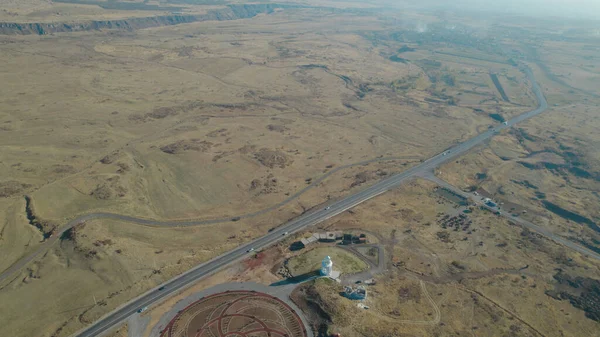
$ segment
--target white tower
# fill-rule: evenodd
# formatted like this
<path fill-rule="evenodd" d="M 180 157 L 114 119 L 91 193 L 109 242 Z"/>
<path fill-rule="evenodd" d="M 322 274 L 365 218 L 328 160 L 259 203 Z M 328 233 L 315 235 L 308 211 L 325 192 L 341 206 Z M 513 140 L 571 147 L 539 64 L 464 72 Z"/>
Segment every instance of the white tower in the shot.
<path fill-rule="evenodd" d="M 320 272 L 322 276 L 331 276 L 333 264 L 331 259 L 330 256 L 327 256 L 323 259 L 321 267 Z"/>

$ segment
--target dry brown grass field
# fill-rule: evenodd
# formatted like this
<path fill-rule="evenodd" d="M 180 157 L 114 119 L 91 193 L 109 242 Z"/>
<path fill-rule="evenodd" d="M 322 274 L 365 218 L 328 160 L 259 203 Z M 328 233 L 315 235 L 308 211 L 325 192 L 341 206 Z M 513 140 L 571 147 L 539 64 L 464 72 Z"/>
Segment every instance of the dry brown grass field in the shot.
<path fill-rule="evenodd" d="M 249 240 L 258 236 L 313 207 L 315 203 L 326 202 L 328 193 L 348 193 L 361 187 L 349 187 L 357 181 L 356 176 L 365 176 L 370 180 L 378 177 L 377 172 L 386 171 L 395 172 L 391 163 L 351 168 L 337 179 L 328 179 L 323 182 L 324 187 L 310 190 L 295 201 L 275 211 L 246 220 L 221 224 L 179 228 L 175 227 L 165 228 L 145 226 L 116 221 L 95 220 L 76 227 L 73 235 L 57 244 L 44 256 L 4 282 L 0 291 L 1 302 L 9 304 L 1 308 L 6 325 L 4 329 L 16 335 L 28 335 L 48 332 L 63 335 L 70 335 L 128 300 L 200 263 L 225 252 Z M 33 228 L 29 244 L 20 243 L 27 249 L 41 241 L 41 235 Z M 4 246 L 18 254 L 24 250 L 17 240 L 13 246 Z M 32 228 L 25 218 L 14 224 Z M 36 324 L 27 324 L 32 317 L 39 317 Z M 12 229 L 7 225 L 7 234 Z"/>
<path fill-rule="evenodd" d="M 498 336 L 514 334 L 520 336 L 566 336 L 597 335 L 598 323 L 584 316 L 584 312 L 571 306 L 568 302 L 555 300 L 544 292 L 554 288 L 556 281 L 553 277 L 559 267 L 564 273 L 596 279 L 600 265 L 596 262 L 513 225 L 485 211 L 476 210 L 467 215 L 471 223 L 467 230 L 442 227 L 441 214 L 456 215 L 456 206 L 435 193 L 432 184 L 417 180 L 357 207 L 350 213 L 346 213 L 331 220 L 322 226 L 329 229 L 360 228 L 380 235 L 391 263 L 389 271 L 377 277 L 377 285 L 368 287 L 369 296 L 365 303 L 370 306 L 369 310 L 357 309 L 353 302 L 338 295 L 339 286 L 334 283 L 318 282 L 314 286 L 319 296 L 310 297 L 322 306 L 332 318 L 329 332 L 339 332 L 346 336 L 377 335 L 459 335 Z M 430 302 L 420 286 L 421 280 L 435 305 Z M 438 322 L 435 307 L 439 309 L 440 314 Z"/>
<path fill-rule="evenodd" d="M 598 323 L 584 317 L 583 312 L 563 302 L 555 300 L 543 292 L 554 288 L 556 268 L 562 269 L 565 273 L 595 278 L 599 267 L 598 263 L 512 225 L 486 211 L 476 210 L 467 216 L 472 223 L 467 229 L 444 228 L 439 214 L 456 214 L 456 206 L 442 198 L 433 191 L 434 186 L 429 183 L 417 181 L 381 196 L 323 225 L 327 228 L 357 227 L 377 233 L 383 238 L 391 262 L 390 271 L 376 279 L 380 282 L 370 290 L 366 303 L 372 308 L 366 311 L 332 310 L 333 324 L 329 329 L 347 336 L 401 334 L 430 336 L 439 335 L 452 335 L 501 336 L 511 332 L 519 336 L 566 336 L 596 335 Z M 331 286 L 320 285 L 325 308 L 337 308 L 333 303 L 349 301 L 332 294 Z M 424 324 L 419 321 L 434 321 L 436 317 L 434 309 L 419 286 L 419 280 L 424 281 L 428 292 L 440 311 L 442 324 Z"/>
<path fill-rule="evenodd" d="M 84 214 L 106 212 L 162 220 L 207 219 L 237 216 L 255 212 L 279 203 L 336 168 L 378 158 L 395 158 L 339 170 L 287 205 L 253 218 L 224 224 L 183 228 L 162 228 L 96 219 L 76 228 L 73 235 L 60 240 L 49 251 L 0 285 L 0 323 L 0 335 L 27 336 L 68 336 L 133 297 L 198 264 L 262 234 L 313 207 L 348 194 L 393 173 L 399 172 L 498 123 L 490 115 L 509 118 L 536 106 L 524 74 L 478 37 L 478 46 L 427 41 L 412 42 L 420 23 L 436 24 L 442 21 L 434 15 L 403 13 L 401 23 L 390 13 L 305 8 L 280 10 L 240 20 L 200 22 L 136 30 L 110 29 L 40 35 L 0 35 L 0 69 L 5 85 L 0 86 L 0 254 L 2 271 L 40 246 L 43 234 L 27 220 L 24 195 L 29 196 L 37 217 L 52 227 Z M 489 149 L 467 155 L 458 165 L 442 168 L 446 179 L 461 186 L 470 185 L 470 175 L 483 171 L 485 154 L 500 164 L 492 166 L 483 187 L 493 193 L 496 182 L 515 172 L 521 157 L 544 146 L 569 145 L 591 167 L 598 164 L 597 141 L 594 137 L 594 100 L 575 102 L 584 87 L 595 85 L 591 60 L 560 75 L 565 83 L 557 85 L 537 64 L 530 64 L 552 104 L 563 104 L 522 127 L 539 138 L 522 146 L 512 133 L 495 137 Z M 29 0 L 3 2 L 0 22 L 70 23 L 91 20 L 124 20 L 170 14 L 168 10 L 118 10 L 89 5 Z M 547 200 L 591 218 L 597 217 L 597 188 L 586 179 L 572 178 L 567 185 L 547 171 Z M 459 259 L 471 270 L 484 271 L 497 265 L 517 267 L 523 257 L 498 257 L 507 252 L 490 253 L 484 263 L 465 252 L 486 250 L 458 240 L 444 258 L 445 265 Z M 422 238 L 407 239 L 407 247 L 394 246 L 394 256 L 403 256 L 406 269 L 427 274 L 425 246 L 440 246 L 432 231 Z M 538 48 L 538 54 L 552 72 L 567 68 L 570 48 L 563 43 L 547 43 Z M 376 231 L 385 238 L 393 234 L 379 214 L 377 220 L 365 227 L 366 218 L 348 225 Z M 435 219 L 435 208 L 414 204 L 414 213 L 407 207 L 400 217 L 422 216 Z M 417 289 L 420 284 L 402 271 L 402 278 L 387 281 L 390 287 Z M 567 230 L 561 219 L 545 217 L 537 202 L 528 209 L 550 225 Z M 346 8 L 359 7 L 356 3 L 308 1 L 304 4 Z M 183 6 L 184 14 L 201 14 L 220 6 Z M 594 234 L 581 225 L 568 235 L 591 240 Z M 443 301 L 470 301 L 469 293 L 457 290 Z M 528 161 L 562 160 L 548 152 L 527 157 Z M 428 313 L 427 301 L 416 302 L 406 303 L 416 313 Z M 531 192 L 516 184 L 513 191 L 526 203 Z M 380 303 L 373 312 L 394 311 L 394 303 Z M 550 122 L 558 139 L 544 139 Z M 504 98 L 490 77 L 495 74 L 508 99 Z M 415 328 L 414 333 L 436 333 L 428 328 Z M 479 213 L 489 224 L 500 220 Z M 434 301 L 441 301 L 434 290 L 429 290 Z M 432 283 L 427 288 L 447 287 Z"/>
<path fill-rule="evenodd" d="M 468 230 L 444 228 L 443 215 L 459 215 L 458 206 L 440 196 L 432 183 L 417 180 L 382 195 L 320 225 L 323 230 L 346 230 L 359 228 L 384 246 L 387 262 L 386 271 L 376 276 L 377 285 L 367 286 L 369 310 L 358 309 L 355 302 L 340 296 L 341 286 L 334 282 L 323 279 L 300 285 L 293 297 L 314 325 L 325 324 L 329 333 L 340 333 L 345 336 L 386 335 L 452 336 L 457 335 L 498 336 L 596 336 L 598 323 L 586 317 L 583 311 L 574 307 L 566 300 L 559 300 L 547 295 L 560 286 L 555 278 L 559 270 L 570 277 L 596 278 L 600 267 L 598 262 L 576 253 L 510 223 L 486 211 L 476 210 L 467 215 L 470 224 Z M 259 254 L 261 263 L 257 265 L 252 257 L 200 282 L 192 288 L 152 309 L 149 313 L 151 322 L 147 331 L 176 301 L 197 291 L 223 282 L 248 281 L 270 284 L 282 277 L 274 273 L 283 260 L 302 254 L 303 250 L 291 253 L 288 248 L 290 243 L 304 234 L 300 234 Z M 302 304 L 308 299 L 313 306 L 307 307 Z M 325 248 L 328 244 L 318 243 L 315 247 Z M 318 305 L 323 311 L 314 309 Z"/>
<path fill-rule="evenodd" d="M 507 211 L 514 207 L 517 213 L 549 228 L 572 240 L 597 250 L 600 234 L 597 224 L 600 217 L 599 203 L 600 199 L 600 136 L 597 131 L 600 126 L 597 107 L 600 102 L 597 97 L 587 91 L 596 88 L 594 66 L 600 66 L 597 58 L 590 58 L 589 51 L 581 43 L 545 43 L 540 63 L 550 69 L 545 71 L 537 64 L 531 65 L 551 105 L 549 111 L 493 138 L 490 143 L 454 162 L 447 164 L 440 168 L 438 175 L 451 183 L 464 189 L 482 189 L 500 201 L 511 205 Z M 552 206 L 548 202 L 574 214 L 562 214 L 551 210 Z M 577 74 L 579 80 L 571 80 Z M 584 60 L 587 67 L 580 65 Z"/>

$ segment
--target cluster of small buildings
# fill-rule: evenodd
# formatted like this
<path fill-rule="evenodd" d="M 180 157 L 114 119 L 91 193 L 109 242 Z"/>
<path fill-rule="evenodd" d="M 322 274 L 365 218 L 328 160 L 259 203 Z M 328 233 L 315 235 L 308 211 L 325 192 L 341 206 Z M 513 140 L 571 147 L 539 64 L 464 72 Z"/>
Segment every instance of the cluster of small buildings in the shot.
<path fill-rule="evenodd" d="M 305 247 L 313 243 L 318 242 L 332 242 L 341 241 L 341 244 L 347 245 L 350 244 L 362 244 L 367 243 L 367 239 L 366 234 L 355 235 L 348 233 L 344 233 L 340 231 L 333 232 L 329 232 L 315 233 L 310 237 L 301 239 L 300 243 Z"/>
<path fill-rule="evenodd" d="M 311 236 L 310 237 L 301 239 L 301 242 L 305 247 L 315 242 L 334 242 L 343 238 L 343 234 L 340 230 L 335 232 L 315 233 Z"/>
<path fill-rule="evenodd" d="M 350 286 L 345 286 L 344 289 L 343 296 L 349 299 L 354 300 L 363 300 L 367 298 L 367 292 L 364 286 L 358 286 L 354 288 Z"/>
<path fill-rule="evenodd" d="M 347 298 L 353 300 L 365 300 L 367 297 L 367 291 L 365 287 L 360 285 L 355 288 L 351 286 L 345 286 L 342 295 Z M 358 281 L 355 283 L 362 283 L 368 285 L 375 285 L 376 283 L 375 279 L 372 278 L 364 281 Z M 368 306 L 359 303 L 359 307 L 364 309 L 368 309 Z"/>
<path fill-rule="evenodd" d="M 366 234 L 355 235 L 349 234 L 344 234 L 342 240 L 342 244 L 346 245 L 351 244 L 365 244 L 367 243 L 367 239 Z"/>

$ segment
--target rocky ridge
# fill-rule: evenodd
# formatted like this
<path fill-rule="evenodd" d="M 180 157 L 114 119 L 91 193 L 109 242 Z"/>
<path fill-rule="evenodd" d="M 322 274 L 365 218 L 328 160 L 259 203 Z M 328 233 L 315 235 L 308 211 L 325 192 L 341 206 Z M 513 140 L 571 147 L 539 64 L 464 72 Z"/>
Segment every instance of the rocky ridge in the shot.
<path fill-rule="evenodd" d="M 259 14 L 268 14 L 273 12 L 277 9 L 303 8 L 303 6 L 276 4 L 251 4 L 247 5 L 230 5 L 220 9 L 210 10 L 206 14 L 196 15 L 187 15 L 179 14 L 145 17 L 141 17 L 113 20 L 96 20 L 76 22 L 13 23 L 9 22 L 0 22 L 0 35 L 29 35 L 33 34 L 42 35 L 65 32 L 72 32 L 102 30 L 108 29 L 131 30 L 196 22 L 205 21 L 221 21 L 251 18 Z"/>

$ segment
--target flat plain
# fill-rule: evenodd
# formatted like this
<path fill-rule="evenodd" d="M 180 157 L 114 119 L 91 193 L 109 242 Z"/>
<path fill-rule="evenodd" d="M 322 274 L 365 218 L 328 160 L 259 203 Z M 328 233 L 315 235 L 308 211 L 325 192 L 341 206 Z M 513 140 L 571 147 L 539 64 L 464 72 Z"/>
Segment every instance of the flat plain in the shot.
<path fill-rule="evenodd" d="M 494 138 L 489 145 L 439 169 L 438 176 L 459 187 L 483 189 L 499 200 L 522 205 L 521 214 L 593 249 L 600 238 L 591 225 L 600 219 L 597 95 L 598 40 L 586 35 L 572 37 L 574 42 L 554 40 L 539 32 L 521 30 L 513 20 L 494 31 L 476 19 L 453 18 L 446 22 L 436 15 L 359 9 L 356 3 L 306 1 L 306 6 L 264 10 L 260 7 L 234 7 L 237 17 L 169 25 L 148 18 L 163 16 L 200 15 L 225 8 L 222 4 L 184 5 L 168 2 L 172 9 L 102 8 L 106 5 L 28 0 L 9 2 L 0 14 L 0 22 L 82 24 L 90 20 L 119 20 L 130 27 L 23 35 L 16 33 L 0 35 L 0 71 L 6 84 L 0 88 L 0 271 L 32 252 L 69 219 L 99 211 L 167 221 L 223 218 L 227 220 L 273 207 L 270 211 L 236 221 L 193 227 L 152 227 L 112 220 L 94 220 L 74 227 L 43 255 L 0 285 L 0 332 L 16 336 L 68 336 L 139 294 L 302 213 L 407 168 L 537 105 L 519 63 L 532 68 L 552 108 L 549 112 Z M 427 193 L 434 187 L 421 182 L 400 193 L 401 212 L 391 218 L 404 219 L 395 232 L 406 240 L 392 248 L 390 263 L 403 263 L 404 269 L 383 276 L 374 293 L 403 289 L 399 304 L 373 298 L 377 318 L 364 318 L 365 331 L 347 323 L 346 313 L 332 313 L 331 329 L 341 329 L 344 335 L 381 334 L 371 329 L 387 318 L 430 321 L 426 299 L 413 300 L 425 281 L 434 302 L 453 301 L 456 311 L 441 308 L 443 324 L 435 328 L 392 326 L 398 332 L 428 335 L 474 330 L 456 308 L 472 304 L 478 336 L 510 331 L 512 318 L 503 318 L 496 328 L 493 312 L 505 310 L 549 336 L 562 329 L 566 335 L 585 335 L 599 326 L 581 312 L 542 293 L 550 288 L 553 267 L 568 270 L 571 274 L 597 278 L 598 266 L 583 257 L 564 252 L 547 241 L 543 249 L 529 243 L 507 222 L 480 211 L 475 215 L 483 233 L 467 240 L 434 232 L 437 202 Z M 517 283 L 524 294 L 541 302 L 549 312 L 567 309 L 577 326 L 559 320 L 545 327 L 527 313 L 532 300 L 510 308 L 512 298 L 500 290 Z M 524 275 L 499 274 L 458 283 L 446 274 L 521 268 L 528 260 L 549 264 Z M 346 220 L 356 229 L 371 230 L 388 239 L 394 230 L 376 226 L 390 215 L 383 211 L 372 219 Z M 577 223 L 548 211 L 549 202 L 589 220 Z M 498 305 L 475 301 L 473 291 L 486 295 Z M 313 286 L 322 294 L 335 287 L 321 281 Z M 369 203 L 374 209 L 393 202 L 381 197 Z M 516 251 L 496 246 L 504 242 L 525 247 Z M 513 328 L 535 335 L 524 322 Z M 324 300 L 349 306 L 345 299 L 331 297 Z M 160 6 L 159 2 L 139 2 L 135 6 Z M 302 191 L 301 195 L 282 206 L 275 206 Z M 574 267 L 556 257 L 575 260 Z M 272 273 L 264 278 L 272 282 L 278 277 Z M 530 288 L 539 279 L 543 287 Z M 360 315 L 353 307 L 347 315 Z M 417 205 L 407 194 L 423 202 Z M 411 223 L 423 225 L 412 230 Z"/>

